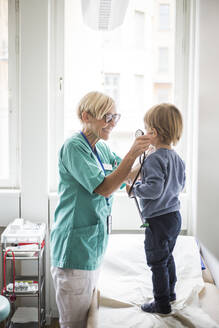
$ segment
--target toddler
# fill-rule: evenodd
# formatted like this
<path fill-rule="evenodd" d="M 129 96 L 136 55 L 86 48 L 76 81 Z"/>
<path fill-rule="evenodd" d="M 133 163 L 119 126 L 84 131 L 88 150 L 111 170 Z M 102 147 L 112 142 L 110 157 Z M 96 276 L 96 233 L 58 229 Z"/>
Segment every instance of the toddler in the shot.
<path fill-rule="evenodd" d="M 168 314 L 171 312 L 171 302 L 176 300 L 175 288 L 176 280 L 176 272 L 174 260 L 172 253 L 179 233 L 181 228 L 181 222 L 179 194 L 183 189 L 185 184 L 185 166 L 183 161 L 172 147 L 178 142 L 181 136 L 183 124 L 181 113 L 174 105 L 164 103 L 153 107 L 146 113 L 144 118 L 145 128 L 151 144 L 155 147 L 155 151 L 149 155 L 144 162 L 141 173 L 141 180 L 135 184 L 132 190 L 132 195 L 139 197 L 142 211 L 142 216 L 149 225 L 145 231 L 145 250 L 147 263 L 152 272 L 152 277 L 154 301 L 150 303 L 146 303 L 141 306 L 142 310 L 149 313 Z M 126 185 L 127 192 L 129 192 L 130 185 Z"/>

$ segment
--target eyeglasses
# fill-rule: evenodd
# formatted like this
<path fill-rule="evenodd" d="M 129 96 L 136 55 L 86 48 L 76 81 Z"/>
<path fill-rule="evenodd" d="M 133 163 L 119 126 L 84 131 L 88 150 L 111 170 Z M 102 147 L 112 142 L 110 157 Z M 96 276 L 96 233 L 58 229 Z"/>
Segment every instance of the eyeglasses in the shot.
<path fill-rule="evenodd" d="M 112 121 L 113 119 L 115 124 L 116 123 L 119 121 L 119 120 L 121 116 L 121 114 L 114 114 L 108 113 L 103 116 L 105 118 L 105 122 L 108 123 Z"/>

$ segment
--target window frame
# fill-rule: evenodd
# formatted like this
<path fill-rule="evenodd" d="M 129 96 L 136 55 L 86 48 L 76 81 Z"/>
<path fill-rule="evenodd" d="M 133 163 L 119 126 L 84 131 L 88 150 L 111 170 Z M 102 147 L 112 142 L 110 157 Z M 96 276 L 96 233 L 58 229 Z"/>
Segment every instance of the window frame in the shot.
<path fill-rule="evenodd" d="M 50 149 L 50 160 L 51 164 L 49 168 L 53 167 L 50 171 L 50 192 L 57 192 L 56 184 L 57 186 L 57 175 L 54 166 L 58 167 L 58 155 L 57 157 L 58 150 L 63 142 L 64 130 L 63 132 L 64 118 L 63 112 L 64 110 L 64 101 L 56 101 L 60 96 L 58 92 L 59 85 L 58 78 L 60 76 L 64 77 L 64 56 L 63 52 L 64 48 L 63 38 L 64 28 L 64 0 L 61 4 L 58 0 L 51 0 L 54 8 L 52 14 L 58 17 L 52 18 L 52 29 L 56 29 L 55 24 L 59 23 L 59 28 L 56 37 L 54 37 L 51 43 L 51 56 L 53 56 L 52 63 L 53 63 L 51 67 L 56 67 L 59 73 L 55 74 L 53 71 L 53 77 L 51 77 L 51 91 L 50 98 L 53 97 L 55 106 L 50 105 L 51 113 L 50 113 L 53 124 L 51 124 L 50 133 L 50 137 L 54 144 Z M 190 18 L 191 6 L 189 0 L 176 0 L 176 15 L 175 19 L 176 23 L 175 28 L 176 33 L 175 36 L 175 86 L 173 91 L 174 95 L 174 102 L 182 111 L 184 117 L 185 125 L 188 117 L 186 110 L 187 110 L 188 98 L 189 60 L 190 34 Z M 186 152 L 186 147 L 189 139 L 186 136 L 184 143 L 180 145 L 177 148 L 182 155 L 182 149 L 183 147 L 186 160 L 188 161 L 188 155 Z M 62 97 L 64 97 L 64 87 L 62 90 Z M 188 134 L 186 128 L 184 133 Z M 61 28 L 62 25 L 63 31 Z"/>
<path fill-rule="evenodd" d="M 191 96 L 189 93 L 190 69 L 190 58 L 192 58 L 190 39 L 191 18 L 192 4 L 187 0 L 176 0 L 176 28 L 175 30 L 178 37 L 175 37 L 175 68 L 174 101 L 176 105 L 181 109 L 183 117 L 184 123 L 184 128 L 183 132 L 184 136 L 184 140 L 180 142 L 178 148 L 187 163 L 189 162 L 189 152 L 186 150 L 189 149 L 189 131 L 188 126 L 192 125 L 188 123 L 189 113 L 189 109 L 188 107 Z"/>
<path fill-rule="evenodd" d="M 64 134 L 64 63 L 64 56 L 65 32 L 64 28 L 65 6 L 65 0 L 61 1 L 57 0 L 51 0 L 50 7 L 50 56 L 49 54 L 50 62 L 50 72 L 49 81 L 50 81 L 49 90 L 49 149 L 48 147 L 49 155 L 48 166 L 49 192 L 56 192 L 58 184 L 58 152 L 63 142 Z"/>
<path fill-rule="evenodd" d="M 8 96 L 8 130 L 9 164 L 9 179 L 0 179 L 0 188 L 3 189 L 15 189 L 19 188 L 19 165 L 20 161 L 19 154 L 19 91 L 19 0 L 8 1 Z"/>

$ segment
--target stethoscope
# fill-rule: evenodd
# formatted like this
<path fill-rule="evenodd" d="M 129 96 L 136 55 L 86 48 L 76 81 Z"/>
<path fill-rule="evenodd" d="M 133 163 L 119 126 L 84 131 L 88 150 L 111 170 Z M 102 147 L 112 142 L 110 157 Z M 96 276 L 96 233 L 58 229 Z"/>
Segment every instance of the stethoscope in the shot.
<path fill-rule="evenodd" d="M 146 222 L 145 221 L 142 215 L 142 213 L 137 199 L 136 196 L 132 195 L 132 190 L 140 174 L 142 167 L 144 163 L 144 162 L 149 154 L 148 152 L 144 152 L 139 158 L 140 167 L 135 178 L 134 179 L 128 193 L 129 197 L 134 199 L 135 203 L 141 219 L 142 223 L 143 224 L 139 227 L 141 228 L 145 228 L 149 226 L 150 225 Z M 135 133 L 135 138 L 139 137 L 145 134 L 144 133 L 141 129 L 138 129 Z"/>

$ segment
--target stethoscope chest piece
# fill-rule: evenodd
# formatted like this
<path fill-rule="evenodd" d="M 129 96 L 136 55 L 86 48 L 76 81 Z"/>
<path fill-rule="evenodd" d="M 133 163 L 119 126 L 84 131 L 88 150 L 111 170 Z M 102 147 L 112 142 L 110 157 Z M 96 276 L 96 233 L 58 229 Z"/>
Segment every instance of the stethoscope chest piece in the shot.
<path fill-rule="evenodd" d="M 139 137 L 145 134 L 144 133 L 141 129 L 138 129 L 135 133 L 135 138 Z"/>

